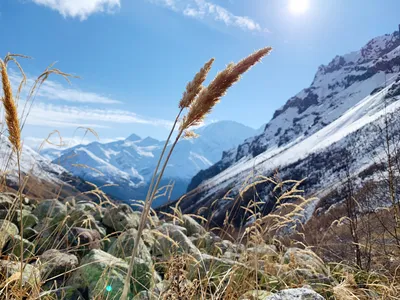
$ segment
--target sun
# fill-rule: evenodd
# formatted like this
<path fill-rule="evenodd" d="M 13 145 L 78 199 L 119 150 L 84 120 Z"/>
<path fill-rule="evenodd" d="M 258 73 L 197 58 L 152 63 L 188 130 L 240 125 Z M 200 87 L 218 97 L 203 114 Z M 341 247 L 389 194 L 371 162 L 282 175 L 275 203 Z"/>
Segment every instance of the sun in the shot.
<path fill-rule="evenodd" d="M 289 0 L 289 9 L 292 14 L 294 14 L 299 15 L 304 13 L 309 9 L 310 5 L 310 1 L 308 0 Z"/>

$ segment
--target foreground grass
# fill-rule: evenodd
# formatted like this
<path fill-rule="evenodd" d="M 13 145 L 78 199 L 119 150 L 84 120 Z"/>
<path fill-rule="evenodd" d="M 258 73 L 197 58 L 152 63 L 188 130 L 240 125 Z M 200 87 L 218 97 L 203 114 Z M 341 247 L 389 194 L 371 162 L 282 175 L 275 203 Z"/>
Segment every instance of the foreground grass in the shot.
<path fill-rule="evenodd" d="M 238 81 L 241 75 L 271 51 L 270 47 L 258 51 L 236 64 L 230 64 L 206 87 L 201 86 L 214 60 L 209 60 L 188 85 L 179 105 L 179 112 L 153 175 L 147 197 L 140 209 L 141 213 L 133 212 L 128 206 L 118 205 L 110 201 L 100 188 L 93 186 L 93 190 L 73 197 L 62 198 L 58 192 L 53 200 L 25 198 L 28 177 L 19 170 L 19 190 L 13 195 L 4 195 L 0 203 L 3 213 L 0 230 L 1 253 L 0 262 L 0 297 L 7 299 L 74 299 L 78 297 L 89 299 L 150 299 L 154 298 L 171 299 L 249 299 L 291 288 L 309 287 L 328 299 L 396 299 L 400 292 L 397 269 L 392 272 L 363 271 L 342 260 L 327 264 L 304 242 L 308 239 L 294 239 L 296 233 L 304 237 L 311 232 L 301 232 L 301 223 L 299 217 L 312 199 L 305 199 L 297 181 L 280 182 L 273 178 L 262 178 L 247 186 L 239 193 L 244 193 L 259 182 L 269 183 L 281 191 L 277 200 L 280 208 L 265 217 L 259 213 L 260 198 L 249 202 L 245 208 L 251 221 L 238 230 L 228 222 L 231 212 L 227 211 L 226 220 L 223 228 L 210 228 L 209 222 L 200 215 L 185 215 L 180 211 L 179 202 L 172 209 L 172 213 L 157 215 L 151 209 L 152 201 L 156 198 L 160 182 L 175 145 L 181 137 L 193 138 L 195 134 L 189 130 L 201 122 L 225 93 L 231 85 Z M 21 151 L 21 124 L 16 111 L 20 89 L 14 99 L 7 75 L 7 63 L 21 56 L 9 55 L 1 63 L 3 94 L 9 141 L 13 151 L 9 159 L 16 159 L 19 167 Z M 51 73 L 58 74 L 68 79 L 69 75 L 49 67 L 36 81 L 28 97 L 33 97 L 35 91 Z M 164 153 L 173 132 L 179 124 L 178 134 L 169 153 Z M 96 201 L 88 202 L 88 194 L 96 197 Z"/>

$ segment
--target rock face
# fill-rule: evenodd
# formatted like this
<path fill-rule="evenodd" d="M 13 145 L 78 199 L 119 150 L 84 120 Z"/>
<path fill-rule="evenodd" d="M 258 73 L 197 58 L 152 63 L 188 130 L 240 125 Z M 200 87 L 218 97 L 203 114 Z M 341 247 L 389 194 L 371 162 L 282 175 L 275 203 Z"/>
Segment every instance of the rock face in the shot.
<path fill-rule="evenodd" d="M 106 210 L 102 221 L 103 224 L 116 231 L 121 231 L 132 228 L 137 229 L 139 225 L 140 217 L 138 213 L 133 211 L 127 204 L 123 204 L 116 207 L 109 208 L 107 211 Z"/>
<path fill-rule="evenodd" d="M 79 264 L 78 259 L 75 255 L 61 252 L 61 251 L 55 249 L 51 249 L 43 253 L 40 257 L 40 269 L 41 277 L 44 281 L 50 278 L 57 278 L 57 276 L 68 276 L 68 272 L 76 268 Z"/>
<path fill-rule="evenodd" d="M 265 300 L 290 300 L 294 299 L 305 300 L 323 300 L 324 298 L 320 295 L 315 292 L 315 291 L 305 288 L 299 288 L 297 289 L 290 289 L 281 291 L 273 295 L 266 297 Z"/>
<path fill-rule="evenodd" d="M 33 214 L 39 218 L 39 220 L 40 220 L 46 217 L 51 218 L 57 217 L 58 219 L 62 218 L 66 215 L 67 211 L 67 210 L 66 206 L 62 204 L 62 203 L 55 199 L 48 199 L 50 200 L 45 200 L 40 202 L 36 208 L 34 209 Z"/>
<path fill-rule="evenodd" d="M 0 249 L 3 249 L 7 242 L 14 236 L 18 235 L 19 231 L 18 227 L 14 224 L 6 220 L 0 220 Z"/>
<path fill-rule="evenodd" d="M 299 288 L 295 289 L 291 289 L 283 290 L 277 293 L 271 294 L 265 291 L 253 291 L 248 293 L 240 298 L 242 300 L 299 300 L 325 300 L 322 296 L 318 294 L 314 291 L 306 288 Z"/>
<path fill-rule="evenodd" d="M 283 259 L 283 263 L 287 264 L 292 263 L 303 269 L 308 269 L 312 270 L 317 273 L 327 275 L 330 273 L 325 266 L 324 262 L 312 251 L 303 250 L 298 248 L 289 248 L 284 255 Z"/>
<path fill-rule="evenodd" d="M 96 249 L 100 249 L 101 245 L 101 238 L 100 234 L 97 230 L 77 227 L 72 227 L 69 233 L 69 239 L 72 245 L 73 246 L 74 246 L 82 252 L 85 253 L 89 250 Z"/>
<path fill-rule="evenodd" d="M 24 264 L 24 270 L 22 278 L 23 285 L 27 285 L 31 287 L 35 287 L 36 286 L 41 282 L 40 273 L 39 268 L 38 270 L 35 266 L 28 264 Z M 21 267 L 20 263 L 11 261 L 1 260 L 0 261 L 0 274 L 1 274 L 6 278 L 8 278 L 21 271 Z"/>
<path fill-rule="evenodd" d="M 77 288 L 88 288 L 88 294 L 91 299 L 98 297 L 103 297 L 106 295 L 112 299 L 119 299 L 120 295 L 121 295 L 124 282 L 125 275 L 128 270 L 128 264 L 122 260 L 100 250 L 91 250 L 82 260 L 79 269 L 75 272 L 73 274 L 68 283 L 68 284 Z M 107 289 L 109 285 L 112 290 Z"/>
<path fill-rule="evenodd" d="M 206 231 L 196 220 L 191 217 L 187 215 L 183 215 L 182 218 L 183 223 L 182 225 L 187 231 L 187 236 L 189 236 L 189 237 L 196 234 L 202 235 L 206 233 Z"/>
<path fill-rule="evenodd" d="M 200 256 L 200 252 L 197 248 L 192 242 L 185 234 L 183 230 L 178 226 L 173 225 L 169 224 L 165 224 L 157 229 L 162 235 L 157 237 L 157 241 L 153 250 L 156 256 L 166 257 L 170 257 L 178 253 L 182 254 L 184 253 L 192 255 L 197 258 Z"/>
<path fill-rule="evenodd" d="M 21 257 L 21 254 L 22 254 L 24 258 L 24 259 L 31 258 L 34 256 L 35 250 L 35 244 L 25 239 L 18 235 L 14 235 L 10 240 L 7 246 L 3 248 L 4 252 L 10 254 L 11 254 L 17 257 Z M 21 242 L 23 247 L 22 252 L 22 253 L 21 252 L 21 246 L 20 248 Z"/>
<path fill-rule="evenodd" d="M 135 239 L 137 235 L 137 231 L 134 229 L 130 229 L 124 232 L 113 242 L 107 252 L 116 257 L 125 259 L 131 256 L 134 246 Z M 148 249 L 144 243 L 142 239 L 140 239 L 138 250 L 138 257 L 144 261 L 151 263 L 151 255 Z"/>

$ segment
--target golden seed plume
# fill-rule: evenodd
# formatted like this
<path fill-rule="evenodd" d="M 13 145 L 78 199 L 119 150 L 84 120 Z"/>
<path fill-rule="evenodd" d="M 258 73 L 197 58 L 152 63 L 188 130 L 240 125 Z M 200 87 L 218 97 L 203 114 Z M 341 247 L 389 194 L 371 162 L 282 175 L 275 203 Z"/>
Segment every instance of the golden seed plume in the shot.
<path fill-rule="evenodd" d="M 213 58 L 207 62 L 203 67 L 195 76 L 193 80 L 187 84 L 186 90 L 183 94 L 183 96 L 179 104 L 179 108 L 185 108 L 189 107 L 196 97 L 204 87 L 202 85 L 205 80 L 209 72 L 214 61 L 214 58 Z"/>
<path fill-rule="evenodd" d="M 19 152 L 21 149 L 21 138 L 19 122 L 18 117 L 17 108 L 13 97 L 12 90 L 7 71 L 5 63 L 0 58 L 0 63 L 2 82 L 4 96 L 3 96 L 2 100 L 6 115 L 6 123 L 8 128 L 9 134 L 9 140 L 13 146 L 15 151 Z"/>
<path fill-rule="evenodd" d="M 199 135 L 193 131 L 186 130 L 183 135 L 183 138 L 186 139 L 194 139 L 199 137 Z"/>
<path fill-rule="evenodd" d="M 259 50 L 242 60 L 236 64 L 230 63 L 223 72 L 218 73 L 214 80 L 209 85 L 207 88 L 203 88 L 197 97 L 191 105 L 188 114 L 183 119 L 181 125 L 181 130 L 187 129 L 192 126 L 200 124 L 206 115 L 210 113 L 212 109 L 215 105 L 231 86 L 239 80 L 241 75 L 250 69 L 254 65 L 260 61 L 265 56 L 270 53 L 272 49 L 270 46 Z"/>

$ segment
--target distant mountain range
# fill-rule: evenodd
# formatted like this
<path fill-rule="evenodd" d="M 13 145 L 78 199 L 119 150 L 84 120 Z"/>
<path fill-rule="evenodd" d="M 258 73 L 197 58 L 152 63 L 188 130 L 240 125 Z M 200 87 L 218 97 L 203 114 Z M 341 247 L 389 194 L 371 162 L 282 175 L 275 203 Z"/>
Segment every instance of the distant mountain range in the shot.
<path fill-rule="evenodd" d="M 102 189 L 115 198 L 126 201 L 133 200 L 144 200 L 149 181 L 152 175 L 165 142 L 150 137 L 142 138 L 133 134 L 126 139 L 108 143 L 93 142 L 87 145 L 80 145 L 64 150 L 47 149 L 41 152 L 44 156 L 52 159 L 53 163 L 60 165 L 74 175 L 99 186 L 110 185 Z M 188 185 L 193 176 L 201 170 L 208 168 L 221 159 L 223 152 L 237 146 L 247 138 L 256 134 L 257 130 L 232 121 L 219 121 L 195 130 L 199 137 L 195 139 L 181 140 L 178 144 L 167 166 L 161 186 L 174 182 L 174 186 L 172 190 L 171 199 L 175 199 L 185 193 Z M 154 205 L 159 205 L 167 201 L 167 197 L 162 197 L 155 200 Z"/>

